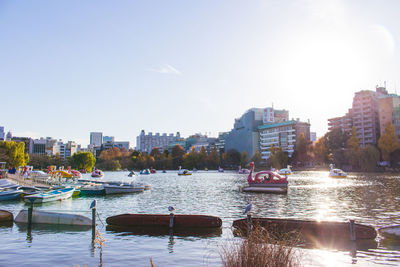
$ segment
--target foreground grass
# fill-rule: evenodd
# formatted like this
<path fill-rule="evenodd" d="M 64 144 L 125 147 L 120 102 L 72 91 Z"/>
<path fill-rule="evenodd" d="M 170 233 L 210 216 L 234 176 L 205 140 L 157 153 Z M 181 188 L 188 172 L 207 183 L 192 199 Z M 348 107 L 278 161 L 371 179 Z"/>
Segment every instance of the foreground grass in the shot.
<path fill-rule="evenodd" d="M 298 235 L 294 233 L 281 235 L 277 236 L 270 233 L 261 227 L 255 227 L 246 238 L 242 235 L 242 239 L 229 241 L 220 248 L 220 255 L 224 267 L 251 267 L 255 266 L 260 267 L 266 266 L 281 267 L 285 266 L 291 267 L 300 266 L 301 255 L 299 251 L 294 249 L 294 246 L 299 243 Z"/>

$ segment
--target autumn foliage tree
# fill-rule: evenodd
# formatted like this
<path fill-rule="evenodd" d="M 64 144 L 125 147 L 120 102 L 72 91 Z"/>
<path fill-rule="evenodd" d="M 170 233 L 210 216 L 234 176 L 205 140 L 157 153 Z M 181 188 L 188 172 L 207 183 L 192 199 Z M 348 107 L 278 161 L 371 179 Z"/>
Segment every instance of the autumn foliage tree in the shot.
<path fill-rule="evenodd" d="M 353 125 L 352 130 L 352 131 L 348 140 L 347 141 L 347 145 L 346 158 L 348 159 L 348 163 L 353 166 L 352 167 L 357 169 L 359 167 L 360 149 L 359 144 L 359 140 L 357 136 L 356 128 Z"/>
<path fill-rule="evenodd" d="M 381 136 L 378 142 L 378 146 L 382 154 L 383 159 L 390 162 L 391 161 L 390 156 L 390 154 L 394 151 L 399 148 L 398 136 L 396 134 L 394 125 L 391 123 L 387 123 L 386 125 L 384 134 Z"/>

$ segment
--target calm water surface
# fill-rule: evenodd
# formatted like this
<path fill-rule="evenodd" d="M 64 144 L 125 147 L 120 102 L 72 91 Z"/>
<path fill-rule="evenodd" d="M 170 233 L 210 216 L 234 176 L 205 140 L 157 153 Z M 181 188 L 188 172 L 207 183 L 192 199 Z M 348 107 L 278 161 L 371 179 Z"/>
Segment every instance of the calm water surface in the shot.
<path fill-rule="evenodd" d="M 211 171 L 205 172 L 198 171 L 191 176 L 178 176 L 176 172 L 160 173 L 134 177 L 138 181 L 153 185 L 151 190 L 141 193 L 128 195 L 96 197 L 83 197 L 39 205 L 34 209 L 57 211 L 69 211 L 90 216 L 89 206 L 92 200 L 96 199 L 100 219 L 98 229 L 106 240 L 102 255 L 103 266 L 150 266 L 149 258 L 151 257 L 156 266 L 221 266 L 219 254 L 220 248 L 235 239 L 232 234 L 231 225 L 233 220 L 244 218 L 243 211 L 250 200 L 253 204 L 253 216 L 344 221 L 353 218 L 358 222 L 378 227 L 400 223 L 400 175 L 352 173 L 347 179 L 332 179 L 327 177 L 327 172 L 298 172 L 289 177 L 289 189 L 287 195 L 244 193 L 238 192 L 238 186 L 246 183 L 246 176 L 231 172 L 220 173 Z M 77 265 L 100 266 L 100 249 L 93 246 L 91 239 L 91 230 L 84 230 L 34 227 L 31 235 L 27 235 L 26 227 L 15 224 L 11 227 L 0 227 L 0 266 L 71 266 Z M 218 216 L 223 220 L 223 230 L 194 236 L 185 234 L 171 235 L 167 234 L 119 233 L 106 230 L 105 219 L 109 216 L 124 213 L 168 213 L 167 209 L 170 205 L 175 206 L 177 214 L 204 214 Z M 400 243 L 389 243 L 378 240 L 367 244 L 338 246 L 325 244 L 318 248 L 300 248 L 305 266 L 351 266 L 400 265 Z M 2 201 L 0 205 L 0 209 L 11 210 L 15 215 L 22 209 L 26 209 L 27 205 L 18 201 Z M 131 181 L 126 172 L 106 172 L 103 180 L 120 180 Z M 90 178 L 87 173 L 84 178 Z"/>

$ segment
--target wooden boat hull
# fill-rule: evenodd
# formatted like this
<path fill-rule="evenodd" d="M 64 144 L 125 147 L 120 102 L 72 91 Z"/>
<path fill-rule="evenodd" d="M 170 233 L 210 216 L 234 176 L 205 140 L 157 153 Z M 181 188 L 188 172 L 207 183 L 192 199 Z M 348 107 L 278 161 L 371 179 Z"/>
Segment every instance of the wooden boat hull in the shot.
<path fill-rule="evenodd" d="M 170 223 L 170 215 L 158 214 L 120 214 L 122 215 L 111 216 L 106 219 L 107 224 L 111 225 L 127 227 L 163 227 L 168 228 Z M 174 215 L 174 223 L 173 228 L 210 228 L 221 227 L 222 223 L 221 219 L 217 217 L 204 215 Z"/>
<path fill-rule="evenodd" d="M 350 239 L 350 223 L 345 222 L 315 221 L 308 221 L 289 219 L 259 218 L 252 218 L 252 225 L 254 226 L 258 225 L 272 232 L 282 233 L 297 232 L 303 237 L 310 239 L 316 238 L 333 239 Z M 356 239 L 375 239 L 377 235 L 375 228 L 367 225 L 357 224 L 355 222 L 354 226 Z M 248 228 L 247 223 L 247 219 L 233 221 L 233 227 L 242 231 L 247 231 Z"/>
<path fill-rule="evenodd" d="M 400 240 L 400 225 L 392 225 L 394 226 L 383 227 L 378 229 L 378 233 L 386 239 L 395 239 Z"/>
<path fill-rule="evenodd" d="M 13 221 L 13 214 L 11 212 L 4 210 L 0 210 L 0 222 L 6 222 Z"/>
<path fill-rule="evenodd" d="M 41 211 L 33 210 L 32 215 L 32 223 L 39 224 L 46 224 L 69 225 L 79 225 L 83 226 L 84 225 L 88 226 L 92 225 L 92 220 L 89 218 L 81 215 L 64 213 L 50 212 Z M 28 210 L 21 210 L 15 219 L 15 222 L 20 223 L 28 223 Z"/>
<path fill-rule="evenodd" d="M 144 191 L 144 187 L 140 187 L 124 186 L 117 186 L 107 185 L 109 186 L 104 186 L 105 192 L 106 195 L 113 194 L 125 194 L 142 192 Z"/>

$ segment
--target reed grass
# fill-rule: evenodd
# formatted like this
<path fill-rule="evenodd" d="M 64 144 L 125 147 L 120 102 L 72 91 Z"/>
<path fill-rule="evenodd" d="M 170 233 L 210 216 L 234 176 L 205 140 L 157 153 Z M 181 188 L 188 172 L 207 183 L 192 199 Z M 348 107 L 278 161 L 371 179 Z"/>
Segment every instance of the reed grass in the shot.
<path fill-rule="evenodd" d="M 220 247 L 219 253 L 224 267 L 251 267 L 255 266 L 260 267 L 295 267 L 300 266 L 301 258 L 300 251 L 295 249 L 294 246 L 299 243 L 299 235 L 296 233 L 283 234 L 275 235 L 260 226 L 255 226 L 247 236 L 241 234 L 242 239 L 238 239 L 229 241 Z"/>

